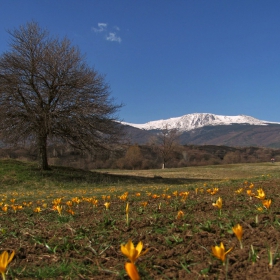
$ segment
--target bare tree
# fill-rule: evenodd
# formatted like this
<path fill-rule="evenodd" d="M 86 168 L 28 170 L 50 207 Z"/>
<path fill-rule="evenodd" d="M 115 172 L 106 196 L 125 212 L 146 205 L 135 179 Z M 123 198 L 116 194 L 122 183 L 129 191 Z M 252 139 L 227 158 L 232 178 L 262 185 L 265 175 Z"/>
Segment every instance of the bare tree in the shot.
<path fill-rule="evenodd" d="M 126 152 L 124 159 L 125 161 L 125 167 L 127 167 L 133 169 L 133 170 L 141 167 L 142 162 L 143 158 L 140 147 L 137 145 L 131 145 Z"/>
<path fill-rule="evenodd" d="M 33 21 L 8 32 L 11 36 L 10 50 L 0 55 L 0 125 L 1 133 L 5 140 L 14 143 L 27 139 L 31 141 L 36 141 L 39 151 L 41 168 L 45 170 L 49 168 L 47 158 L 48 139 L 61 140 L 70 144 L 76 148 L 90 150 L 101 148 L 109 148 L 111 144 L 116 142 L 120 134 L 120 128 L 117 122 L 115 114 L 122 105 L 116 105 L 110 95 L 108 84 L 104 82 L 104 77 L 88 66 L 77 47 L 73 47 L 67 38 L 60 40 L 49 35 L 48 31 L 41 28 Z"/>
<path fill-rule="evenodd" d="M 180 134 L 177 128 L 170 128 L 167 124 L 157 135 L 152 138 L 150 142 L 151 142 L 155 149 L 160 153 L 162 161 L 162 168 L 164 169 L 166 166 L 166 164 L 170 158 L 173 151 L 176 146 Z"/>

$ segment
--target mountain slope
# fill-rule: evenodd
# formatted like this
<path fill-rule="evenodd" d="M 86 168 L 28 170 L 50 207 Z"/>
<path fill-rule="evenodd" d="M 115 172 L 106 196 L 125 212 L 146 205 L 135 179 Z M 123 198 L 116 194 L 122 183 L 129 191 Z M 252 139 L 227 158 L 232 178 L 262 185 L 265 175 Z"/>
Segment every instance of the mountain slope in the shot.
<path fill-rule="evenodd" d="M 170 130 L 175 128 L 182 132 L 183 131 L 188 131 L 206 126 L 228 125 L 237 124 L 263 125 L 267 125 L 267 124 L 272 122 L 270 122 L 259 120 L 250 116 L 243 115 L 233 116 L 228 116 L 218 115 L 207 113 L 196 113 L 192 114 L 188 114 L 180 117 L 172 118 L 164 120 L 153 121 L 143 124 L 123 123 L 124 125 L 128 125 L 136 128 L 148 130 L 158 129 L 162 129 L 168 127 Z"/>
<path fill-rule="evenodd" d="M 263 147 L 280 148 L 280 123 L 275 123 L 259 120 L 249 116 L 239 115 L 241 116 L 221 116 L 210 114 L 190 114 L 178 118 L 174 118 L 167 120 L 163 120 L 151 122 L 145 124 L 139 125 L 124 123 L 124 128 L 131 143 L 144 144 L 148 143 L 152 136 L 160 133 L 160 129 L 167 127 L 170 129 L 177 128 L 180 132 L 179 142 L 183 145 L 189 144 L 198 145 L 222 145 L 236 147 L 254 146 L 259 147 Z"/>

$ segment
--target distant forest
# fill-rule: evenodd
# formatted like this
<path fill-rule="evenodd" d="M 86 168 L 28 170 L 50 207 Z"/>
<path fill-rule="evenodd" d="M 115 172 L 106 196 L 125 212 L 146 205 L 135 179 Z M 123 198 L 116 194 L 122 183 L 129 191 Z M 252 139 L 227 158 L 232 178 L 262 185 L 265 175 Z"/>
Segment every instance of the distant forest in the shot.
<path fill-rule="evenodd" d="M 48 149 L 49 165 L 68 166 L 84 169 L 157 169 L 162 168 L 162 156 L 160 152 L 155 146 L 149 145 L 130 145 L 120 146 L 116 151 L 99 151 L 92 153 L 83 152 L 74 149 L 67 145 L 50 145 Z M 276 161 L 280 161 L 280 149 L 276 149 L 256 147 L 235 147 L 208 145 L 176 145 L 168 155 L 165 166 L 167 168 L 174 168 L 192 166 L 241 163 L 269 162 L 273 157 Z M 22 160 L 33 161 L 37 160 L 38 152 L 34 147 L 8 147 L 0 149 L 0 158 L 12 158 Z"/>

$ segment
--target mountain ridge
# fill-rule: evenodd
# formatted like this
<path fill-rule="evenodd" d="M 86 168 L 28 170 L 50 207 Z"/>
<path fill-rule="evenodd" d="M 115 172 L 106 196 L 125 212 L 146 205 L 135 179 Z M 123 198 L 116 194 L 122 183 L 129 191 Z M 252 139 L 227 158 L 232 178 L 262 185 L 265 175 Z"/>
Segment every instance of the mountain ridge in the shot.
<path fill-rule="evenodd" d="M 192 114 L 187 114 L 180 117 L 176 117 L 167 119 L 152 121 L 142 124 L 137 124 L 125 122 L 122 122 L 122 124 L 134 127 L 139 129 L 146 130 L 160 130 L 168 127 L 168 129 L 177 129 L 181 132 L 189 131 L 206 126 L 230 125 L 235 124 L 261 125 L 264 126 L 270 124 L 280 124 L 276 122 L 271 122 L 257 119 L 253 117 L 245 115 L 230 116 L 211 114 L 213 113 L 194 113 Z"/>

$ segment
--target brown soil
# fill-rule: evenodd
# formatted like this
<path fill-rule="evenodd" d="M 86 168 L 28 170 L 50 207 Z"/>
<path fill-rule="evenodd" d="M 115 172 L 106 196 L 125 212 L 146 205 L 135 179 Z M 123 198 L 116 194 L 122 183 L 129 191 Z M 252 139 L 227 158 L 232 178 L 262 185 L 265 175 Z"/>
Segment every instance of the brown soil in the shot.
<path fill-rule="evenodd" d="M 72 199 L 64 197 L 61 204 L 63 208 L 61 217 L 51 206 L 52 197 L 44 201 L 34 201 L 32 205 L 26 206 L 14 213 L 9 197 L 3 202 L 10 205 L 7 213 L 1 211 L 0 222 L 1 250 L 15 249 L 16 254 L 9 266 L 7 279 L 128 279 L 123 265 L 129 260 L 120 252 L 120 245 L 131 239 L 135 245 L 142 240 L 145 249 L 149 248 L 148 253 L 139 258 L 136 263 L 141 279 L 280 279 L 279 243 L 280 239 L 280 216 L 279 181 L 266 179 L 255 183 L 252 189 L 257 195 L 257 189 L 262 188 L 272 203 L 270 209 L 261 212 L 256 209 L 262 202 L 254 196 L 251 200 L 245 191 L 249 189 L 249 183 L 219 186 L 219 190 L 214 196 L 205 191 L 216 186 L 198 186 L 198 194 L 193 186 L 187 199 L 183 202 L 180 193 L 189 189 L 178 186 L 178 195 L 172 191 L 153 188 L 153 192 L 149 194 L 140 191 L 141 196 L 129 192 L 127 199 L 123 201 L 113 192 L 105 195 L 110 195 L 110 209 L 106 211 L 103 198 L 98 197 L 98 206 L 94 208 L 85 195 L 79 197 L 80 203 L 73 206 L 74 216 L 67 213 L 66 201 Z M 226 249 L 233 248 L 228 254 L 226 265 L 212 255 L 211 247 L 218 244 L 222 241 Z M 244 248 L 240 249 L 239 243 L 231 228 L 238 223 L 242 226 L 244 232 L 242 240 Z M 212 204 L 219 196 L 224 200 L 221 214 Z M 130 225 L 128 227 L 125 221 L 125 209 L 128 200 Z M 269 267 L 268 250 L 273 252 L 273 265 Z M 35 214 L 34 210 L 38 205 L 44 210 Z M 177 220 L 177 214 L 179 210 L 183 211 L 183 217 Z M 235 191 L 242 187 L 244 191 L 237 195 Z M 149 202 L 145 208 L 140 204 L 145 201 Z M 47 200 L 48 207 L 42 207 Z M 24 205 L 16 200 L 15 204 Z M 256 254 L 251 253 L 253 248 Z M 170 199 L 165 195 L 171 195 Z"/>

